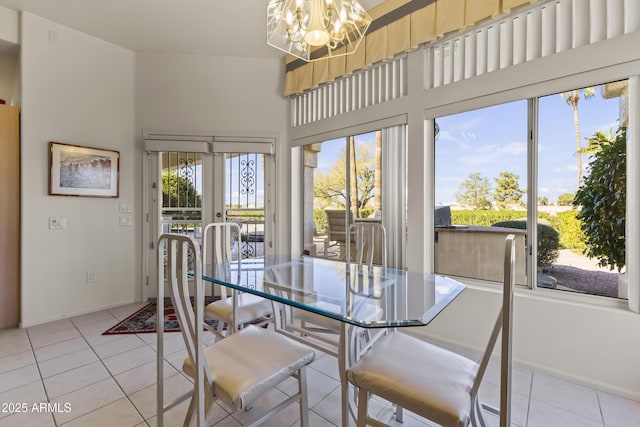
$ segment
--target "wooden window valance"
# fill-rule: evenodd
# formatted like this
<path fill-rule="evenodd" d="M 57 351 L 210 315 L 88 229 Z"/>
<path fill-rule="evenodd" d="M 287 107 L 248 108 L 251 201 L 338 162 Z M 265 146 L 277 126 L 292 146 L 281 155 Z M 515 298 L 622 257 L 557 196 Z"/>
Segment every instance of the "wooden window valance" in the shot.
<path fill-rule="evenodd" d="M 373 21 L 355 53 L 345 56 L 339 56 L 308 63 L 300 59 L 290 56 L 286 57 L 285 97 L 302 92 L 338 78 L 395 55 L 415 48 L 419 45 L 442 37 L 446 34 L 473 26 L 479 22 L 509 13 L 513 8 L 526 4 L 533 3 L 540 0 L 387 0 L 369 11 Z"/>

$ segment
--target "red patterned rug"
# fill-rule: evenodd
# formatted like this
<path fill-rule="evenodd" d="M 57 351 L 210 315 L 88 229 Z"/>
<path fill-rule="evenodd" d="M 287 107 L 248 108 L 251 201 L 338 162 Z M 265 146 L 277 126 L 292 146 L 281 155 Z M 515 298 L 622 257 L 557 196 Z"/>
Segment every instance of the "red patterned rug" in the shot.
<path fill-rule="evenodd" d="M 151 301 L 143 307 L 114 326 L 105 331 L 102 335 L 128 334 L 145 333 L 154 333 L 157 331 L 156 324 L 156 301 Z M 165 298 L 164 321 L 165 319 L 164 328 L 165 332 L 179 332 L 180 328 L 170 298 Z M 205 304 L 215 301 L 219 297 L 205 297 Z M 210 319 L 204 319 L 210 326 L 217 326 L 217 321 Z"/>

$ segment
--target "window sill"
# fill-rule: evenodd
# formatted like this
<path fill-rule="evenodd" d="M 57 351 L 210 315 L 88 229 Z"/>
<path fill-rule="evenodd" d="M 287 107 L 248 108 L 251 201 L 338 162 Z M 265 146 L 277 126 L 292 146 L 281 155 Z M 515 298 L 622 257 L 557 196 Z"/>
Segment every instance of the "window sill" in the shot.
<path fill-rule="evenodd" d="M 628 307 L 628 300 L 596 295 L 584 294 L 575 292 L 558 290 L 541 288 L 536 288 L 532 289 L 524 286 L 515 286 L 515 296 L 519 297 L 534 298 L 547 301 L 563 302 L 601 308 L 608 308 L 627 311 L 631 312 Z M 472 288 L 486 290 L 497 291 L 501 291 L 502 287 L 502 283 L 480 280 L 471 278 L 448 275 L 447 276 L 462 283 Z"/>

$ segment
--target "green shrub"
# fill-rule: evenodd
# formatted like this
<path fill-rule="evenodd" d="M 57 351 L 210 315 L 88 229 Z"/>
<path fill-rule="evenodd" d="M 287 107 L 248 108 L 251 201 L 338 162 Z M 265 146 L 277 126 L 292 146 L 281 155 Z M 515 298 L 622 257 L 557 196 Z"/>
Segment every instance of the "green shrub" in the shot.
<path fill-rule="evenodd" d="M 486 226 L 490 226 L 497 222 L 526 218 L 526 211 L 506 210 L 501 210 L 497 211 L 493 210 L 454 210 L 452 213 L 452 224 L 460 224 Z"/>
<path fill-rule="evenodd" d="M 625 232 L 626 210 L 626 128 L 621 128 L 612 136 L 597 131 L 593 138 L 589 138 L 589 145 L 596 150 L 588 167 L 589 175 L 585 177 L 583 184 L 577 192 L 573 202 L 575 206 L 581 208 L 577 218 L 581 220 L 582 230 L 586 237 L 586 245 L 585 254 L 590 258 L 597 258 L 600 266 L 607 266 L 612 270 L 616 268 L 620 271 L 625 266 Z"/>
<path fill-rule="evenodd" d="M 576 217 L 579 211 L 575 210 L 560 212 L 550 218 L 553 228 L 559 232 L 559 241 L 562 248 L 577 250 L 581 251 L 586 248 L 586 237 L 581 229 L 581 221 Z"/>
<path fill-rule="evenodd" d="M 314 209 L 314 220 L 316 228 L 316 232 L 317 234 L 321 234 L 326 233 L 327 227 L 327 218 L 325 213 L 323 209 Z"/>
<path fill-rule="evenodd" d="M 543 266 L 551 265 L 558 259 L 559 237 L 558 232 L 550 226 L 539 221 L 537 226 L 538 242 L 538 265 Z M 500 227 L 520 229 L 527 229 L 527 224 L 526 220 L 512 220 L 510 221 L 504 221 L 493 224 L 493 226 Z"/>

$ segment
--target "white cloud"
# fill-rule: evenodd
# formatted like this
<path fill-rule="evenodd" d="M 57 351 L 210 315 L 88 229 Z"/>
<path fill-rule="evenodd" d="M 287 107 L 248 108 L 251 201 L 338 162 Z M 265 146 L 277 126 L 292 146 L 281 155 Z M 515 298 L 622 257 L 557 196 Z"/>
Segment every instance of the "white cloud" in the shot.
<path fill-rule="evenodd" d="M 461 134 L 463 139 L 467 141 L 474 141 L 476 138 L 476 134 L 475 132 L 467 131 L 463 131 Z"/>
<path fill-rule="evenodd" d="M 458 145 L 459 150 L 462 151 L 467 151 L 471 150 L 472 146 L 468 144 L 462 143 L 464 142 L 459 142 Z"/>
<path fill-rule="evenodd" d="M 454 142 L 458 140 L 458 139 L 454 137 L 451 133 L 445 130 L 440 130 L 439 134 L 437 139 L 440 141 L 445 141 Z"/>
<path fill-rule="evenodd" d="M 497 146 L 492 144 L 488 144 L 486 145 L 482 145 L 478 147 L 477 147 L 475 151 L 479 153 L 495 153 L 499 150 L 497 150 Z"/>
<path fill-rule="evenodd" d="M 482 121 L 480 118 L 474 118 L 471 120 L 465 121 L 462 123 L 458 124 L 458 129 L 460 129 L 463 133 L 478 126 Z"/>
<path fill-rule="evenodd" d="M 546 194 L 548 194 L 550 191 L 550 189 L 546 187 L 539 187 L 539 193 Z"/>
<path fill-rule="evenodd" d="M 465 165 L 470 165 L 476 167 L 483 165 L 486 165 L 494 163 L 498 160 L 494 154 L 488 154 L 484 155 L 480 155 L 460 157 L 459 162 Z"/>
<path fill-rule="evenodd" d="M 499 148 L 499 152 L 512 155 L 526 155 L 527 151 L 527 142 L 511 142 Z"/>

